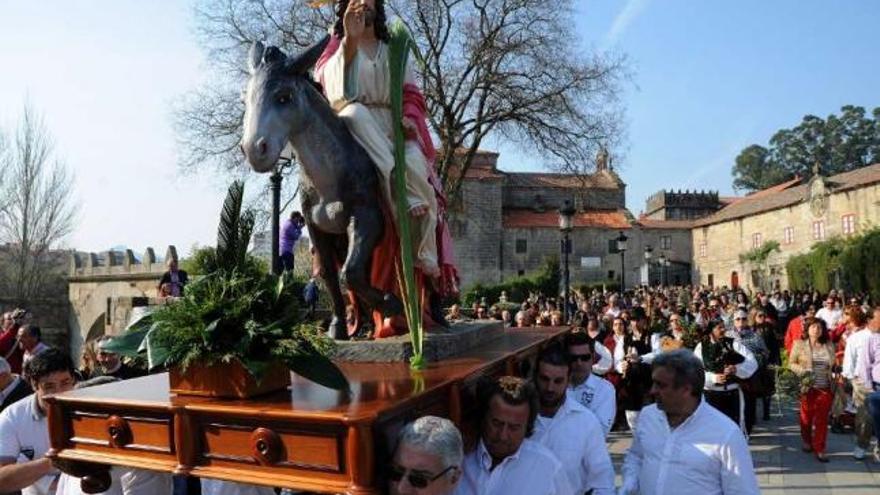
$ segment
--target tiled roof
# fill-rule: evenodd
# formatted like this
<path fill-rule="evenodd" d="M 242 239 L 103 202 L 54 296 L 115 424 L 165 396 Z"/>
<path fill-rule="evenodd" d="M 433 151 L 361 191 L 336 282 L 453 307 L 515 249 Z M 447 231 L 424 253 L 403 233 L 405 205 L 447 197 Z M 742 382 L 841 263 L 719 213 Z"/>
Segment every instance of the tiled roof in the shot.
<path fill-rule="evenodd" d="M 808 194 L 809 180 L 797 178 L 748 195 L 718 211 L 713 215 L 694 222 L 694 227 L 700 227 L 745 217 L 797 204 L 806 200 Z M 880 182 L 880 163 L 824 178 L 829 194 L 833 194 L 875 183 Z"/>
<path fill-rule="evenodd" d="M 504 209 L 503 214 L 503 228 L 559 228 L 559 213 L 555 210 L 540 212 L 528 209 Z M 574 227 L 587 227 L 617 229 L 627 229 L 631 227 L 626 210 L 620 209 L 616 210 L 592 210 L 576 213 L 573 222 Z"/>
<path fill-rule="evenodd" d="M 643 227 L 650 229 L 689 229 L 693 227 L 695 220 L 667 220 L 651 219 L 644 217 L 638 219 L 637 223 Z"/>
<path fill-rule="evenodd" d="M 542 188 L 546 187 L 561 188 L 579 188 L 583 187 L 611 189 L 617 189 L 624 185 L 618 176 L 612 171 L 604 170 L 592 174 L 579 176 L 574 174 L 552 173 L 517 172 L 506 172 L 508 187 L 521 188 Z"/>

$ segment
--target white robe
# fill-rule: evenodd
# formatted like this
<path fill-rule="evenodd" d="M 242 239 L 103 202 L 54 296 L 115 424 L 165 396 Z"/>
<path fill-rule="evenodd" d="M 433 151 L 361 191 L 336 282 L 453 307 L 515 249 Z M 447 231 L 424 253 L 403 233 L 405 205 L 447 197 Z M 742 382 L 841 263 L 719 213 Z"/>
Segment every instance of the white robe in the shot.
<path fill-rule="evenodd" d="M 394 166 L 393 149 L 393 131 L 390 104 L 390 71 L 388 61 L 388 46 L 383 42 L 379 42 L 375 58 L 371 58 L 360 49 L 346 72 L 342 45 L 328 60 L 322 69 L 324 90 L 332 107 L 343 120 L 354 137 L 366 151 L 380 172 L 382 188 L 392 212 L 396 217 L 391 182 L 391 173 Z M 417 141 L 408 140 L 405 147 L 407 198 L 408 207 L 427 206 L 430 212 L 413 222 L 413 232 L 416 249 L 416 264 L 428 275 L 439 275 L 436 238 L 437 204 L 433 187 L 428 182 L 428 166 Z M 408 63 L 405 73 L 405 83 L 414 83 L 413 73 Z"/>

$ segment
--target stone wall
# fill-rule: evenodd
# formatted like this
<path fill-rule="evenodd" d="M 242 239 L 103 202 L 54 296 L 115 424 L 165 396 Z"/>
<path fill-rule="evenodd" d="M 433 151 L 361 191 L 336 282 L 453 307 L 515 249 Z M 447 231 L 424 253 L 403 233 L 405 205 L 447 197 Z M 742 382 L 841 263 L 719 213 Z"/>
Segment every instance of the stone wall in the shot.
<path fill-rule="evenodd" d="M 518 208 L 556 210 L 563 206 L 564 200 L 574 200 L 575 207 L 579 209 L 616 209 L 625 208 L 625 191 L 622 187 L 618 189 L 590 189 L 585 192 L 574 189 L 547 187 L 505 187 L 503 191 L 503 208 Z"/>
<path fill-rule="evenodd" d="M 694 264 L 693 283 L 708 284 L 710 274 L 716 286 L 730 285 L 732 276 L 735 272 L 740 285 L 747 288 L 754 288 L 750 274 L 752 268 L 739 262 L 739 255 L 753 249 L 753 234 L 761 233 L 761 243 L 774 239 L 779 242 L 781 252 L 771 256 L 767 264 L 776 272 L 771 278 L 773 282 L 778 281 L 781 288 L 787 288 L 787 277 L 785 273 L 785 262 L 793 255 L 807 252 L 815 242 L 812 231 L 814 221 L 823 220 L 825 230 L 825 239 L 844 235 L 842 217 L 853 213 L 856 217 L 857 232 L 880 223 L 880 184 L 831 194 L 824 215 L 815 217 L 807 200 L 790 206 L 712 225 L 694 228 L 692 245 Z M 785 227 L 792 227 L 793 242 L 786 244 L 784 236 Z M 706 246 L 705 256 L 701 255 L 700 246 L 704 242 Z"/>
<path fill-rule="evenodd" d="M 450 212 L 450 226 L 455 252 L 455 259 L 461 279 L 461 287 L 468 287 L 477 282 L 490 283 L 499 283 L 499 255 L 502 244 L 502 181 L 496 178 L 480 180 L 468 180 L 462 184 L 459 208 Z"/>
<path fill-rule="evenodd" d="M 95 253 L 76 253 L 71 256 L 68 284 L 68 298 L 70 306 L 69 321 L 68 325 L 70 329 L 69 346 L 73 356 L 79 356 L 83 343 L 113 332 L 125 324 L 120 323 L 125 309 L 116 307 L 114 302 L 122 298 L 148 298 L 157 296 L 158 283 L 166 269 L 165 264 L 158 262 L 154 250 L 149 247 L 140 260 L 136 259 L 132 251 Z M 177 258 L 175 246 L 168 246 L 165 259 Z"/>

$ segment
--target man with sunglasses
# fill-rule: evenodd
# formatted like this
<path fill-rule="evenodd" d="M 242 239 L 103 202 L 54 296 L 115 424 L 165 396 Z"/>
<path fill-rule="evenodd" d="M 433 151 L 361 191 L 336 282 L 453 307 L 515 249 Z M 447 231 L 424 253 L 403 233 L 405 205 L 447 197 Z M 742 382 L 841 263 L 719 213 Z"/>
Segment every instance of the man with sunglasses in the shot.
<path fill-rule="evenodd" d="M 596 349 L 597 343 L 584 332 L 572 332 L 566 336 L 566 348 L 568 356 L 570 375 L 570 380 L 568 392 L 570 398 L 575 400 L 594 413 L 607 437 L 612 427 L 616 412 L 616 400 L 614 386 L 608 381 L 595 375 L 592 371 L 596 358 Z"/>
<path fill-rule="evenodd" d="M 535 382 L 539 397 L 540 411 L 536 419 L 534 439 L 556 455 L 562 463 L 570 484 L 577 494 L 589 493 L 593 495 L 614 495 L 614 469 L 604 439 L 604 432 L 595 415 L 577 401 L 568 396 L 569 374 L 569 364 L 564 348 L 558 344 L 552 344 L 538 355 Z"/>
<path fill-rule="evenodd" d="M 398 442 L 388 474 L 390 494 L 395 495 L 447 495 L 452 494 L 461 476 L 461 468 L 463 457 L 463 442 L 459 431 L 450 420 L 434 416 L 424 416 L 405 426 L 398 438 Z"/>

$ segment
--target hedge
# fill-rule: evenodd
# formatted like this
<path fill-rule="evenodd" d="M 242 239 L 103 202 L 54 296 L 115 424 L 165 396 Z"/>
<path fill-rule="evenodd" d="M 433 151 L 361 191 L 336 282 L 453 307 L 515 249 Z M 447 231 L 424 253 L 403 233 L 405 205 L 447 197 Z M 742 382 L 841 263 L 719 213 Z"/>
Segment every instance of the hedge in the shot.
<path fill-rule="evenodd" d="M 465 307 L 471 307 L 474 302 L 478 302 L 485 297 L 489 305 L 499 301 L 502 291 L 506 291 L 508 301 L 515 302 L 521 302 L 527 300 L 531 292 L 541 293 L 549 297 L 555 296 L 559 291 L 561 277 L 558 258 L 554 257 L 547 257 L 541 269 L 533 273 L 513 278 L 506 282 L 494 285 L 483 285 L 478 283 L 462 294 L 462 302 Z"/>
<path fill-rule="evenodd" d="M 785 265 L 790 288 L 796 290 L 807 290 L 814 289 L 826 294 L 835 286 L 835 274 L 839 273 L 841 285 L 850 291 L 870 293 L 872 300 L 880 300 L 880 228 L 874 228 L 862 234 L 846 238 L 837 237 L 814 245 L 808 253 L 791 257 Z"/>

